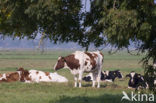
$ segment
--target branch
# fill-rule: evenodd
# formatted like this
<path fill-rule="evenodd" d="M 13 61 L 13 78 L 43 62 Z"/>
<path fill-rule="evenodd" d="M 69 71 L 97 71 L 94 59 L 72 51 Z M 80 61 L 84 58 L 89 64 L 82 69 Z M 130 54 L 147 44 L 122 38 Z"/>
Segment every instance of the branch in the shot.
<path fill-rule="evenodd" d="M 86 8 L 87 0 L 85 0 L 85 11 L 86 13 Z"/>
<path fill-rule="evenodd" d="M 114 0 L 113 7 L 113 9 L 116 9 L 116 6 L 115 8 L 116 4 L 116 0 Z"/>
<path fill-rule="evenodd" d="M 42 43 L 43 45 L 43 41 L 45 37 L 45 33 L 43 32 L 42 31 L 42 35 L 39 42 L 38 47 L 39 49 L 41 45 Z"/>

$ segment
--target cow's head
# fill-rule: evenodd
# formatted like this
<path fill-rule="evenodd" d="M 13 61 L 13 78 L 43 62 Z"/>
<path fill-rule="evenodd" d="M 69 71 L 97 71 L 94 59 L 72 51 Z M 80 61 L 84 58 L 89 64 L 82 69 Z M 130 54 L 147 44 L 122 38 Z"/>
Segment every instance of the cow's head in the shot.
<path fill-rule="evenodd" d="M 114 71 L 116 77 L 120 78 L 124 78 L 123 77 L 122 73 L 118 70 Z"/>
<path fill-rule="evenodd" d="M 143 79 L 141 75 L 134 72 L 132 72 L 127 75 L 125 76 L 130 78 L 130 82 L 133 84 L 137 84 L 139 81 Z"/>
<path fill-rule="evenodd" d="M 105 80 L 107 76 L 106 71 L 102 71 L 101 74 L 101 80 Z"/>
<path fill-rule="evenodd" d="M 29 71 L 24 69 L 25 68 L 19 68 L 17 71 L 21 72 L 21 76 L 20 81 L 24 82 L 26 80 L 30 80 L 29 75 Z"/>
<path fill-rule="evenodd" d="M 64 68 L 65 64 L 65 58 L 63 57 L 59 57 L 57 62 L 54 67 L 54 70 L 58 70 L 62 68 Z"/>

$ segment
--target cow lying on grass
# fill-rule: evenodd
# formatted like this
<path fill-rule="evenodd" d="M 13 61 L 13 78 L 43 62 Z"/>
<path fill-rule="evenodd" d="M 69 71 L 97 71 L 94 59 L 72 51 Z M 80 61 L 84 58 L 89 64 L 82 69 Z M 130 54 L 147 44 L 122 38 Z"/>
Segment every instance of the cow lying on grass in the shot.
<path fill-rule="evenodd" d="M 114 82 L 115 78 L 119 78 L 119 79 L 123 78 L 123 77 L 122 73 L 118 70 L 114 70 L 116 71 L 102 71 L 101 74 L 101 81 L 103 81 Z M 84 81 L 88 82 L 93 80 L 93 77 L 91 73 L 90 73 L 84 77 L 83 78 Z"/>
<path fill-rule="evenodd" d="M 64 77 L 56 73 L 52 73 L 46 72 L 35 70 L 24 70 L 23 68 L 19 68 L 16 72 L 8 73 L 0 74 L 0 82 L 8 82 L 19 81 L 29 83 L 34 82 L 38 83 L 39 82 L 68 82 L 68 80 Z"/>
<path fill-rule="evenodd" d="M 87 52 L 77 51 L 72 54 L 68 56 L 64 57 L 59 57 L 57 62 L 54 67 L 54 70 L 58 70 L 62 68 L 68 68 L 74 76 L 75 83 L 75 87 L 77 87 L 77 81 L 79 81 L 79 87 L 81 87 L 81 82 L 83 73 L 86 72 L 91 72 L 93 75 L 93 80 L 92 87 L 95 87 L 96 78 L 98 83 L 97 87 L 99 88 L 100 86 L 100 82 L 101 72 L 103 61 L 103 55 L 100 51 L 92 52 Z"/>
<path fill-rule="evenodd" d="M 142 75 L 134 72 L 132 72 L 128 74 L 125 76 L 130 78 L 128 84 L 128 88 L 132 88 L 136 89 L 143 88 L 148 88 L 148 84 L 147 83 Z"/>

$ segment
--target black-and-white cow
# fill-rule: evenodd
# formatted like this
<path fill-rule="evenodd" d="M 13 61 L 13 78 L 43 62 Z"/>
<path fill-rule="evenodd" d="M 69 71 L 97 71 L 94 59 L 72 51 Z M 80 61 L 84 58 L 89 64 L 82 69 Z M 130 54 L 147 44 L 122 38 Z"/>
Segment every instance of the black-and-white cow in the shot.
<path fill-rule="evenodd" d="M 97 84 L 98 89 L 100 86 L 100 82 L 101 72 L 103 61 L 103 55 L 100 51 L 92 52 L 87 52 L 77 51 L 73 53 L 72 54 L 65 57 L 59 57 L 57 62 L 54 67 L 54 70 L 58 70 L 62 68 L 68 68 L 74 76 L 75 83 L 75 87 L 77 87 L 77 83 L 79 80 L 79 87 L 81 87 L 81 82 L 83 73 L 86 72 L 91 72 L 93 75 L 93 81 L 92 86 L 95 87 L 95 83 L 97 79 L 98 85 Z"/>
<path fill-rule="evenodd" d="M 148 88 L 149 87 L 147 83 L 142 75 L 134 72 L 132 72 L 128 74 L 125 76 L 130 78 L 130 79 L 128 83 L 128 88 L 136 88 L 134 89 L 143 88 Z"/>
<path fill-rule="evenodd" d="M 115 78 L 121 78 L 119 79 L 123 78 L 123 77 L 122 73 L 118 70 L 114 70 L 116 71 L 102 71 L 101 74 L 101 81 L 103 81 L 114 82 Z M 84 77 L 83 78 L 84 81 L 88 82 L 93 80 L 93 77 L 91 73 L 90 73 Z"/>

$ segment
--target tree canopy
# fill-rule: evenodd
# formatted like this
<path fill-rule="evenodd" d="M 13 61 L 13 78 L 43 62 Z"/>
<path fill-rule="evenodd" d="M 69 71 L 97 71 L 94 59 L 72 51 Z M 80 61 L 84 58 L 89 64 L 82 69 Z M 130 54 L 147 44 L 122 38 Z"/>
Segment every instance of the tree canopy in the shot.
<path fill-rule="evenodd" d="M 5 36 L 19 37 L 21 38 L 26 37 L 32 39 L 36 37 L 37 32 L 43 32 L 46 34 L 45 37 L 51 39 L 54 43 L 61 42 L 67 42 L 71 41 L 76 42 L 87 49 L 92 42 L 96 47 L 98 47 L 104 44 L 110 44 L 118 50 L 130 47 L 131 42 L 135 43 L 135 47 L 142 53 L 147 51 L 147 55 L 143 59 L 144 64 L 148 64 L 149 59 L 156 60 L 156 5 L 153 0 L 89 0 L 90 6 L 90 11 L 83 11 L 82 9 L 84 5 L 81 0 L 0 0 L 0 35 Z"/>

